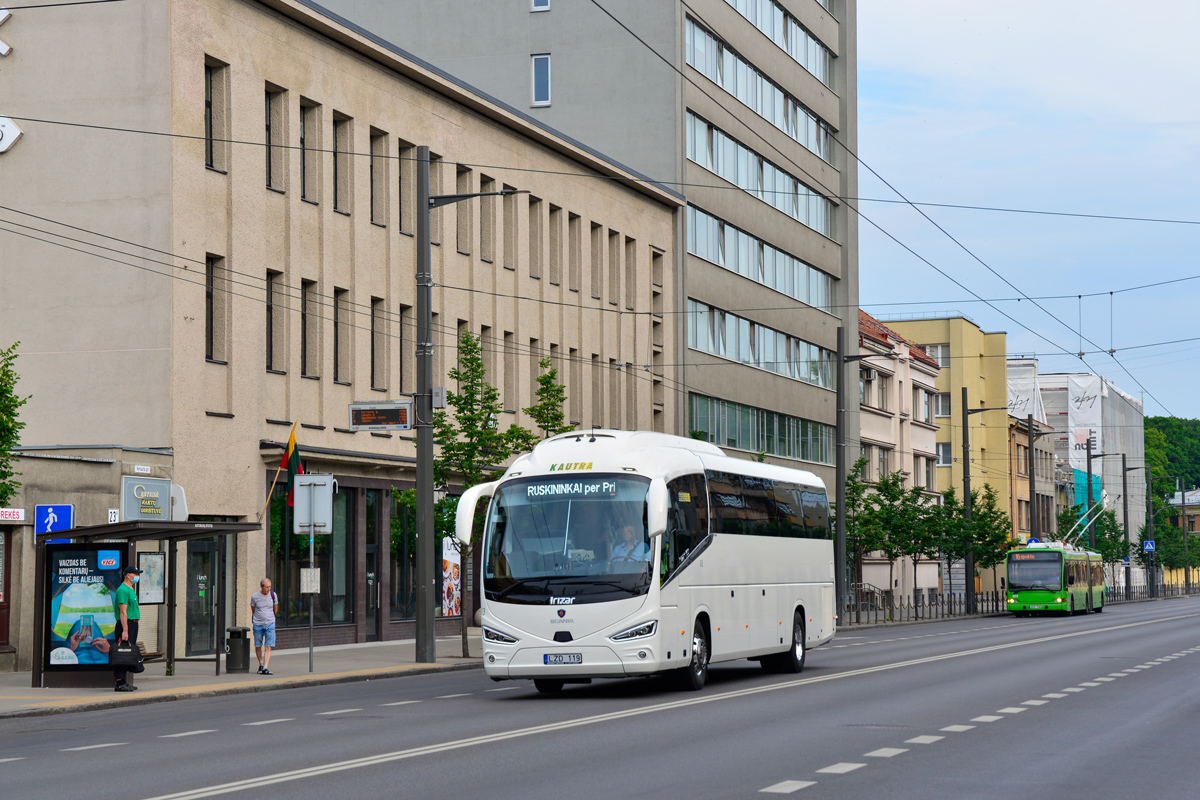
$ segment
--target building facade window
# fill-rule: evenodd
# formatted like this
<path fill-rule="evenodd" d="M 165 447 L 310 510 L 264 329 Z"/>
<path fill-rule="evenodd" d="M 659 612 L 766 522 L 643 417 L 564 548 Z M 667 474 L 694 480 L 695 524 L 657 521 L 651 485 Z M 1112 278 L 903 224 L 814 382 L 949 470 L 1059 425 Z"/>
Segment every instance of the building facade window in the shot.
<path fill-rule="evenodd" d="M 266 187 L 282 191 L 285 187 L 286 124 L 286 92 L 268 84 L 265 89 L 264 102 L 265 130 L 264 129 Z"/>
<path fill-rule="evenodd" d="M 371 372 L 371 388 L 385 390 L 388 382 L 386 366 L 387 345 L 386 336 L 385 305 L 382 298 L 372 297 L 371 302 L 371 345 L 370 350 Z"/>
<path fill-rule="evenodd" d="M 370 134 L 369 180 L 370 204 L 370 221 L 378 226 L 386 226 L 389 212 L 387 200 L 390 182 L 388 176 L 388 137 L 386 133 L 372 128 Z"/>
<path fill-rule="evenodd" d="M 935 406 L 935 417 L 948 417 L 952 416 L 951 395 L 948 393 L 938 393 L 935 397 L 936 401 Z"/>
<path fill-rule="evenodd" d="M 819 346 L 694 300 L 689 299 L 688 347 L 760 368 L 780 375 L 827 389 L 835 389 L 835 353 Z"/>
<path fill-rule="evenodd" d="M 861 466 L 859 474 L 860 480 L 869 482 L 871 479 L 871 460 L 873 449 L 872 445 L 864 444 L 860 444 L 860 450 L 859 459 Z"/>
<path fill-rule="evenodd" d="M 550 0 L 531 0 L 531 11 L 548 11 L 550 8 Z"/>
<path fill-rule="evenodd" d="M 941 368 L 946 368 L 950 366 L 950 344 L 936 344 L 934 345 L 926 345 L 925 349 L 928 355 L 935 359 Z"/>
<path fill-rule="evenodd" d="M 338 383 L 349 383 L 350 368 L 349 353 L 350 325 L 351 323 L 349 309 L 349 291 L 335 288 L 333 296 L 333 380 Z"/>
<path fill-rule="evenodd" d="M 889 400 L 891 388 L 891 381 L 890 376 L 879 372 L 878 385 L 878 408 L 885 411 L 890 410 L 890 402 Z"/>
<path fill-rule="evenodd" d="M 334 141 L 333 156 L 333 197 L 334 209 L 347 214 L 351 213 L 352 181 L 351 118 L 335 115 L 333 130 Z"/>
<path fill-rule="evenodd" d="M 833 238 L 834 204 L 827 198 L 745 146 L 702 118 L 689 111 L 687 116 L 686 145 L 688 158 L 823 235 Z"/>
<path fill-rule="evenodd" d="M 547 54 L 536 54 L 531 57 L 532 75 L 532 105 L 540 107 L 551 105 L 551 56 Z"/>
<path fill-rule="evenodd" d="M 320 106 L 302 100 L 300 111 L 300 174 L 302 199 L 312 202 L 319 202 L 320 130 Z"/>
<path fill-rule="evenodd" d="M 283 314 L 286 304 L 282 273 L 268 270 L 266 278 L 265 352 L 265 368 L 269 371 L 282 371 L 286 363 L 284 344 L 286 340 Z"/>
<path fill-rule="evenodd" d="M 270 539 L 273 586 L 279 601 L 278 625 L 282 628 L 307 626 L 309 618 L 308 603 L 312 597 L 314 622 L 318 625 L 348 624 L 354 621 L 355 526 L 358 489 L 342 488 L 333 496 L 333 524 L 331 533 L 315 538 L 315 564 L 321 571 L 320 593 L 313 595 L 300 595 L 300 569 L 309 567 L 309 536 L 292 534 L 291 510 L 287 504 L 288 487 L 280 485 L 272 492 L 270 508 Z"/>
<path fill-rule="evenodd" d="M 204 92 L 205 98 L 204 113 L 205 163 L 207 167 L 219 171 L 226 171 L 228 167 L 229 112 L 228 65 L 206 58 L 204 70 Z"/>
<path fill-rule="evenodd" d="M 301 376 L 306 377 L 317 377 L 319 373 L 319 324 L 320 312 L 316 281 L 301 280 L 300 322 L 301 350 Z"/>
<path fill-rule="evenodd" d="M 832 131 L 827 123 L 706 30 L 689 18 L 686 22 L 685 54 L 687 63 L 791 138 L 827 162 L 832 160 Z"/>
<path fill-rule="evenodd" d="M 826 424 L 693 393 L 689 393 L 689 430 L 702 433 L 706 440 L 721 446 L 825 464 L 833 464 L 835 449 L 835 427 Z"/>
<path fill-rule="evenodd" d="M 225 264 L 225 258 L 208 254 L 206 258 L 205 287 L 205 356 L 208 361 L 224 364 L 228 359 L 226 334 L 228 321 L 229 297 Z"/>
<path fill-rule="evenodd" d="M 793 59 L 824 84 L 832 88 L 834 55 L 825 46 L 776 0 L 725 0 Z M 828 11 L 830 0 L 816 0 Z"/>
<path fill-rule="evenodd" d="M 832 313 L 835 278 L 739 229 L 693 206 L 687 206 L 687 246 L 690 253 L 814 307 Z"/>
<path fill-rule="evenodd" d="M 878 447 L 878 475 L 880 479 L 892 473 L 891 465 L 891 449 L 882 447 Z"/>
<path fill-rule="evenodd" d="M 952 465 L 952 443 L 940 442 L 936 444 L 937 458 L 937 465 L 948 467 Z"/>

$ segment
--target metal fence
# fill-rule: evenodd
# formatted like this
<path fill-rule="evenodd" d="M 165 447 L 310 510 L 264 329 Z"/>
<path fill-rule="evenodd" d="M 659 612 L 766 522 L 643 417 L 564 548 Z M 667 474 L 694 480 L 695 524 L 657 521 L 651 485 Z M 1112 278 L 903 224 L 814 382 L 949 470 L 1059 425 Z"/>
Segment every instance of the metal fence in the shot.
<path fill-rule="evenodd" d="M 839 626 L 901 622 L 1001 613 L 1007 610 L 1006 594 L 1002 592 L 976 592 L 974 612 L 968 613 L 966 595 L 962 593 L 938 593 L 932 589 L 918 591 L 912 596 L 900 595 L 866 584 L 851 586 L 851 602 L 843 609 L 838 620 Z M 1200 586 L 1193 585 L 1190 594 L 1184 583 L 1162 583 L 1153 588 L 1148 584 L 1130 586 L 1127 598 L 1125 587 L 1109 587 L 1105 594 L 1105 605 L 1159 598 L 1200 595 Z"/>

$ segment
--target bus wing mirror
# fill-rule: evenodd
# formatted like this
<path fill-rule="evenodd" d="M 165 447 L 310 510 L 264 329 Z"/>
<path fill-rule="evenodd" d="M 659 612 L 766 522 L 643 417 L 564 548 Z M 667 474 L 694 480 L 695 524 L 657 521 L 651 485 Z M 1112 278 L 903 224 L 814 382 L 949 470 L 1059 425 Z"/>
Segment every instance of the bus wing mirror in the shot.
<path fill-rule="evenodd" d="M 460 497 L 456 508 L 455 525 L 455 534 L 459 541 L 465 544 L 470 542 L 476 506 L 481 497 L 491 498 L 499 481 L 474 486 L 466 490 Z"/>
<path fill-rule="evenodd" d="M 665 481 L 659 477 L 651 481 L 647 496 L 647 513 L 648 533 L 650 537 L 659 536 L 666 532 L 668 519 L 669 494 Z"/>

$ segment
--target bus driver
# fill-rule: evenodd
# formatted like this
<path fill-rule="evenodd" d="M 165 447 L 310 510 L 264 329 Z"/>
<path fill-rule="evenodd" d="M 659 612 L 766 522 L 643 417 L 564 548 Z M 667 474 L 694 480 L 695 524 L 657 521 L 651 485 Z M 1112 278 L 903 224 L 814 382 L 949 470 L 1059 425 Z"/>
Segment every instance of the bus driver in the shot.
<path fill-rule="evenodd" d="M 628 521 L 623 528 L 623 541 L 619 543 L 613 548 L 610 558 L 611 562 L 628 562 L 637 561 L 648 562 L 650 558 L 650 551 L 648 545 L 643 541 L 639 541 L 639 532 L 637 526 Z"/>

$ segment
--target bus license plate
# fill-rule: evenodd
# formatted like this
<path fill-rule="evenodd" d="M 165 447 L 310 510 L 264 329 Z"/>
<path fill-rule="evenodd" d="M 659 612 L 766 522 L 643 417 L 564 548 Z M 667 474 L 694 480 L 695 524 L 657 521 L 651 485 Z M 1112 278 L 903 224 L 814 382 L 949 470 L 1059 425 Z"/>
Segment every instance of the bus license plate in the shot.
<path fill-rule="evenodd" d="M 573 664 L 582 664 L 582 654 L 578 653 L 569 653 L 565 654 L 544 654 L 544 665 L 550 665 Z"/>
<path fill-rule="evenodd" d="M 1031 605 L 1027 607 L 1032 610 L 1038 610 L 1043 609 L 1043 605 Z"/>

